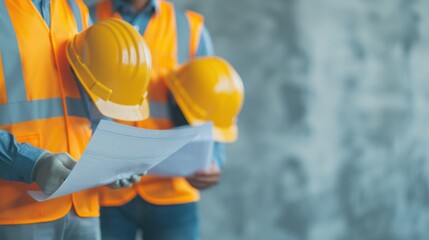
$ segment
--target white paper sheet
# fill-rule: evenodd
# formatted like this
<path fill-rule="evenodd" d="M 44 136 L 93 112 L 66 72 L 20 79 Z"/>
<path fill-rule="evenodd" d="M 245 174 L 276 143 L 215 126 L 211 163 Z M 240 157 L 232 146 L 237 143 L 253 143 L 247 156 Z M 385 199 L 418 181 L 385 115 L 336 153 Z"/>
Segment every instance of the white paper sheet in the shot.
<path fill-rule="evenodd" d="M 101 120 L 81 158 L 73 169 L 68 177 L 60 187 L 52 195 L 47 195 L 40 191 L 29 191 L 29 194 L 38 201 L 44 201 L 94 187 L 109 184 L 119 179 L 146 172 L 152 167 L 168 157 L 190 141 L 198 135 L 201 128 L 189 128 L 170 130 L 150 130 L 133 127 L 109 121 Z"/>
<path fill-rule="evenodd" d="M 188 176 L 200 170 L 207 169 L 209 168 L 213 153 L 213 144 L 212 130 L 213 126 L 212 123 L 208 123 L 192 128 L 199 128 L 201 133 L 191 141 L 169 157 L 154 167 L 149 170 L 148 175 L 169 176 Z M 180 129 L 191 128 L 193 127 L 182 127 Z"/>

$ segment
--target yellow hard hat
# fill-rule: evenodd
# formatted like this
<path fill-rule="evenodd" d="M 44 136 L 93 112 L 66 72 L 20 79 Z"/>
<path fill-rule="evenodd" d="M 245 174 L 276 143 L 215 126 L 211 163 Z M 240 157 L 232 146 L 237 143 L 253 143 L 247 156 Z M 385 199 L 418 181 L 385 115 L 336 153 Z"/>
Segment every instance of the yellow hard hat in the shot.
<path fill-rule="evenodd" d="M 122 20 L 112 18 L 107 20 L 101 21 L 93 25 L 84 31 L 74 36 L 68 43 L 66 53 L 69 61 L 77 77 L 101 113 L 106 116 L 117 119 L 129 121 L 137 121 L 145 119 L 149 116 L 149 108 L 147 100 L 147 91 L 150 79 L 151 58 L 149 50 L 140 34 L 129 24 Z"/>
<path fill-rule="evenodd" d="M 214 140 L 221 142 L 232 142 L 236 140 L 238 133 L 236 122 L 244 100 L 244 89 L 242 81 L 240 77 L 233 67 L 223 59 L 216 57 L 204 57 L 192 60 L 182 66 L 177 70 L 168 75 L 165 79 L 166 84 L 173 95 L 189 124 L 194 125 L 209 121 L 213 122 L 214 128 Z"/>

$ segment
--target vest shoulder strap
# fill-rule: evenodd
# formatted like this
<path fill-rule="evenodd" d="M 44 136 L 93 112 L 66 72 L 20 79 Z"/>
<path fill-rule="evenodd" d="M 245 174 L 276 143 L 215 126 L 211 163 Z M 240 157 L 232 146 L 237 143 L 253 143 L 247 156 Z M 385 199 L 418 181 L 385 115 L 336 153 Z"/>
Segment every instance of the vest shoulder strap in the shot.
<path fill-rule="evenodd" d="M 201 15 L 195 12 L 191 11 L 186 11 L 185 13 L 189 23 L 190 28 L 189 53 L 190 57 L 193 58 L 196 56 L 197 52 L 200 42 L 203 28 L 204 24 L 204 17 Z"/>
<path fill-rule="evenodd" d="M 179 64 L 183 64 L 185 62 L 189 60 L 190 54 L 189 56 L 190 50 L 190 26 L 187 18 L 184 12 L 180 10 L 175 9 L 176 28 L 177 36 L 177 59 Z"/>

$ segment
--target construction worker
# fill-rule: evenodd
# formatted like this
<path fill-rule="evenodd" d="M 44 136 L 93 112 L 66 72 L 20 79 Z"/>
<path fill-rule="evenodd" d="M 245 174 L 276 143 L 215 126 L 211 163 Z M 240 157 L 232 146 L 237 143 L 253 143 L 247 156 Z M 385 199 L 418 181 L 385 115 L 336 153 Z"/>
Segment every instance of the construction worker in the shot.
<path fill-rule="evenodd" d="M 78 0 L 17 1 L 13 0 L 0 0 L 0 140 L 1 178 L 14 181 L 0 180 L 0 239 L 5 240 L 14 239 L 100 239 L 99 222 L 99 205 L 97 192 L 93 189 L 83 191 L 44 202 L 37 202 L 26 193 L 30 190 L 41 190 L 49 194 L 56 190 L 68 174 L 83 151 L 92 134 L 91 125 L 87 115 L 86 104 L 66 58 L 66 47 L 68 40 L 78 32 L 87 28 L 89 21 L 88 11 L 82 1 Z M 38 184 L 30 184 L 35 180 Z"/>
<path fill-rule="evenodd" d="M 199 238 L 199 225 L 197 209 L 197 202 L 200 198 L 197 188 L 207 188 L 216 184 L 219 180 L 221 172 L 214 164 L 212 168 L 188 179 L 178 177 L 174 178 L 148 176 L 142 177 L 141 182 L 128 189 L 112 190 L 104 188 L 100 193 L 101 215 L 100 219 L 103 239 L 134 239 L 138 229 L 143 230 L 143 236 L 144 240 L 181 239 L 191 240 Z M 203 23 L 203 17 L 195 12 L 177 10 L 172 3 L 161 0 L 106 0 L 100 2 L 91 9 L 91 14 L 93 21 L 97 21 L 112 17 L 124 19 L 135 27 L 143 37 L 148 45 L 152 58 L 152 76 L 148 95 L 151 112 L 151 117 L 144 121 L 128 123 L 135 126 L 152 129 L 168 129 L 174 127 L 173 116 L 177 114 L 169 112 L 168 90 L 164 82 L 165 75 L 175 69 L 181 64 L 193 58 L 202 56 L 213 55 L 213 50 L 208 32 Z M 217 147 L 215 155 L 217 159 L 224 159 L 223 147 Z"/>

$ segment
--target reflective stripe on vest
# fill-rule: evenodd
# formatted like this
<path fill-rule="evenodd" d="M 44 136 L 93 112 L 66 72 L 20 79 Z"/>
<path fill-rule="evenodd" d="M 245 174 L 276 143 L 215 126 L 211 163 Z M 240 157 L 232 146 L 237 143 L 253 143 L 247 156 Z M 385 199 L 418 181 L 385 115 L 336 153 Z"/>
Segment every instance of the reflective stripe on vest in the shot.
<path fill-rule="evenodd" d="M 27 101 L 26 96 L 26 92 L 24 80 L 22 64 L 20 54 L 15 54 L 20 52 L 19 49 L 16 36 L 9 33 L 14 32 L 14 28 L 9 14 L 6 6 L 4 0 L 0 0 L 0 52 L 2 55 L 2 60 L 4 75 L 5 85 L 7 90 L 15 93 L 11 95 L 7 95 L 9 103 L 22 102 Z"/>
<path fill-rule="evenodd" d="M 156 119 L 169 119 L 170 117 L 170 115 L 168 105 L 167 103 L 163 103 L 155 101 L 149 101 L 150 113 L 150 117 Z"/>
<path fill-rule="evenodd" d="M 67 1 L 73 13 L 75 21 L 76 21 L 77 28 L 78 32 L 81 32 L 83 29 L 82 15 L 80 11 L 79 7 L 76 2 L 75 0 L 69 0 Z"/>
<path fill-rule="evenodd" d="M 62 100 L 61 98 L 52 98 L 50 99 L 38 100 L 34 100 L 30 102 L 22 102 L 0 105 L 0 112 L 5 113 L 0 115 L 0 125 L 12 124 L 15 123 L 28 121 L 44 119 L 56 117 L 63 117 L 64 115 Z M 67 111 L 69 116 L 72 116 L 85 118 L 86 114 L 81 99 L 66 98 Z"/>
<path fill-rule="evenodd" d="M 189 60 L 190 56 L 189 57 L 190 49 L 190 33 L 189 24 L 186 16 L 183 11 L 175 11 L 176 22 L 177 42 L 177 59 L 179 64 L 181 64 Z"/>

